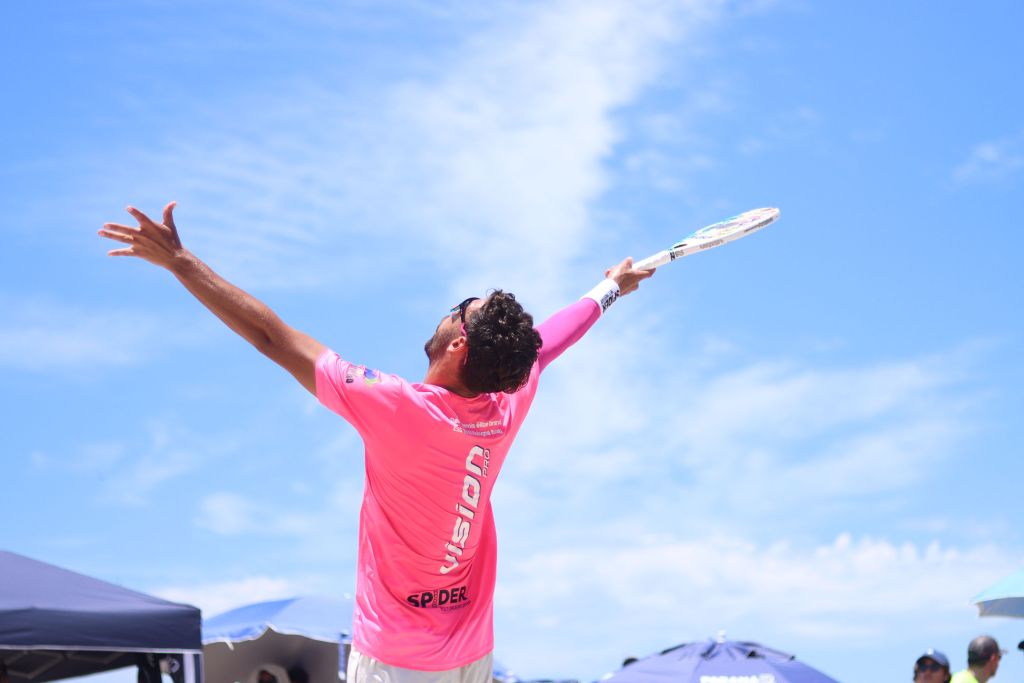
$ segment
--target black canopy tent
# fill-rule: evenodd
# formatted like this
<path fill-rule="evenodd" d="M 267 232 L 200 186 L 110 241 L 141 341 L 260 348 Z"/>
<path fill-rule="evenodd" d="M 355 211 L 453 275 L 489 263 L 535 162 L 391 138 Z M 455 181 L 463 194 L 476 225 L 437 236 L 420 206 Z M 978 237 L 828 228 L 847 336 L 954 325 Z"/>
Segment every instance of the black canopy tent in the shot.
<path fill-rule="evenodd" d="M 40 683 L 140 664 L 151 672 L 156 656 L 170 655 L 176 679 L 185 683 L 202 683 L 201 613 L 197 608 L 164 600 L 124 588 L 6 551 L 0 551 L 0 658 L 7 667 L 12 683 Z"/>

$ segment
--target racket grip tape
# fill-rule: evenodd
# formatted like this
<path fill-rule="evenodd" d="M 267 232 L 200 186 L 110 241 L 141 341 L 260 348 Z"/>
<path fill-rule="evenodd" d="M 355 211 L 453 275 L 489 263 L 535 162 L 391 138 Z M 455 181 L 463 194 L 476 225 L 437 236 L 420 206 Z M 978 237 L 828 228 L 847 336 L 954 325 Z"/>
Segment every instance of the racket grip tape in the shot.
<path fill-rule="evenodd" d="M 634 263 L 632 267 L 636 270 L 647 270 L 652 268 L 656 268 L 668 263 L 672 260 L 670 251 L 665 250 Z"/>

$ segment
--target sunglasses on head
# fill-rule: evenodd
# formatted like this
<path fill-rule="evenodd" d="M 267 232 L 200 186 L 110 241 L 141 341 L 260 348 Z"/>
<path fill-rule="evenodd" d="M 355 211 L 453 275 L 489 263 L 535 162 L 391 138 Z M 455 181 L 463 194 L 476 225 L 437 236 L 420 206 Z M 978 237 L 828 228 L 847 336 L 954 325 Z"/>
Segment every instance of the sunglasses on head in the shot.
<path fill-rule="evenodd" d="M 457 313 L 461 323 L 465 326 L 466 318 L 466 311 L 471 303 L 479 299 L 479 297 L 469 297 L 450 309 L 453 321 Z"/>

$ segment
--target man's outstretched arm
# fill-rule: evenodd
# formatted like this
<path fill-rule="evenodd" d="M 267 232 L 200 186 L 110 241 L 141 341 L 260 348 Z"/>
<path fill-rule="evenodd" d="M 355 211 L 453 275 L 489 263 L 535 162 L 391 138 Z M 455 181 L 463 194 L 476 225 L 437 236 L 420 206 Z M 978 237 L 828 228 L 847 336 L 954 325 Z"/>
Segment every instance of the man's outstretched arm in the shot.
<path fill-rule="evenodd" d="M 539 357 L 540 370 L 544 370 L 546 366 L 579 340 L 614 301 L 637 290 L 641 281 L 654 275 L 655 269 L 641 270 L 634 269 L 632 257 L 628 257 L 621 262 L 605 271 L 606 279 L 579 301 L 557 312 L 537 327 L 543 339 Z"/>
<path fill-rule="evenodd" d="M 134 207 L 128 207 L 128 212 L 139 222 L 138 227 L 108 223 L 99 231 L 100 235 L 129 246 L 109 251 L 110 256 L 136 256 L 168 270 L 205 306 L 233 330 L 249 342 L 259 351 L 289 372 L 312 394 L 316 395 L 315 364 L 324 346 L 311 337 L 288 326 L 265 304 L 225 280 L 182 246 L 173 219 L 174 201 L 164 207 L 162 224 L 158 224 Z"/>

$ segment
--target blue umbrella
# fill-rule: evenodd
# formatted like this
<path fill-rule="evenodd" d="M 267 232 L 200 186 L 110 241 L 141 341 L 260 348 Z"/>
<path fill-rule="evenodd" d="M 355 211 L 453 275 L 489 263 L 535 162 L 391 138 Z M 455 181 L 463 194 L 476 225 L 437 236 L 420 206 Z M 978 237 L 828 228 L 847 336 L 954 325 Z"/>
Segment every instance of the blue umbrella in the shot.
<path fill-rule="evenodd" d="M 247 683 L 262 668 L 283 677 L 275 672 L 298 666 L 308 672 L 310 683 L 336 682 L 344 659 L 343 650 L 351 641 L 353 601 L 322 597 L 299 597 L 246 605 L 204 620 L 203 631 L 206 683 Z"/>
<path fill-rule="evenodd" d="M 519 683 L 521 679 L 520 679 L 509 669 L 496 659 L 493 661 L 492 678 L 499 683 Z"/>
<path fill-rule="evenodd" d="M 1024 618 L 1024 568 L 1006 577 L 973 598 L 971 602 L 977 605 L 979 612 L 979 616 L 1004 616 Z"/>
<path fill-rule="evenodd" d="M 244 683 L 262 667 L 273 673 L 277 666 L 285 670 L 299 664 L 310 674 L 310 683 L 338 680 L 339 674 L 344 678 L 348 652 L 351 646 L 352 601 L 320 597 L 301 597 L 246 605 L 204 620 L 202 637 L 204 646 L 206 683 Z M 497 683 L 517 683 L 521 681 L 508 669 L 495 660 L 493 677 Z"/>
<path fill-rule="evenodd" d="M 257 639 L 270 629 L 282 634 L 299 635 L 318 640 L 337 643 L 350 642 L 353 607 L 352 601 L 323 597 L 299 597 L 258 603 L 243 606 L 204 620 L 202 638 L 204 644 L 215 642 L 239 642 Z"/>
<path fill-rule="evenodd" d="M 680 645 L 629 664 L 605 679 L 604 683 L 837 683 L 834 679 L 796 660 L 793 655 L 750 642 L 729 641 L 721 639 Z"/>

